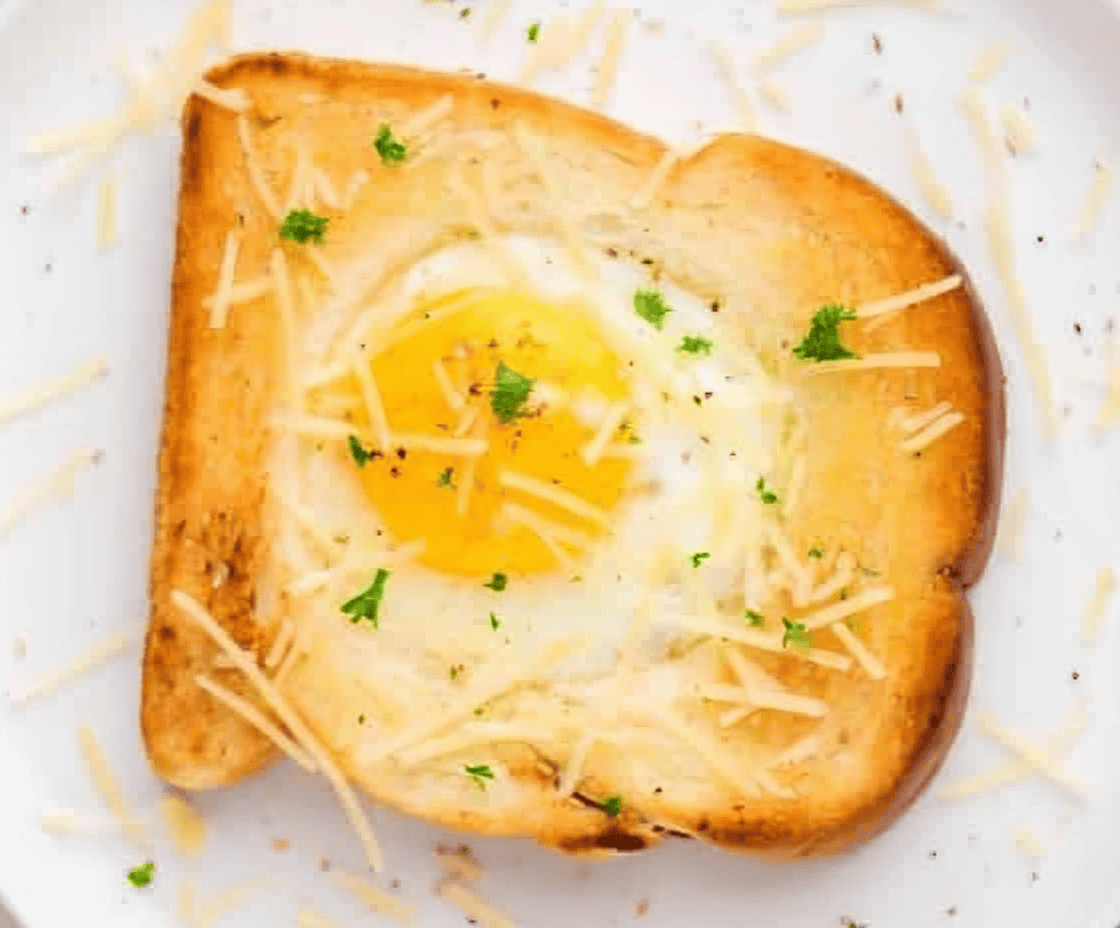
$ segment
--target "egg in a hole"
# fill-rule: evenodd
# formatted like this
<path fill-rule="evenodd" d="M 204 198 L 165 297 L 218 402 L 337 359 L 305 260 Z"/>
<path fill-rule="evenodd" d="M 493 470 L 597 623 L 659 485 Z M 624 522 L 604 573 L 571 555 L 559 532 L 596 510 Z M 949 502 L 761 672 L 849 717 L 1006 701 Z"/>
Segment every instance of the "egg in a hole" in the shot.
<path fill-rule="evenodd" d="M 555 242 L 513 236 L 500 244 L 525 273 L 513 280 L 478 242 L 447 248 L 414 267 L 403 281 L 394 314 L 379 316 L 354 367 L 308 392 L 307 414 L 348 425 L 299 455 L 308 522 L 290 545 L 318 555 L 291 573 L 285 590 L 304 657 L 286 683 L 295 698 L 371 781 L 422 765 L 472 796 L 466 763 L 483 753 L 493 771 L 503 767 L 502 744 L 530 742 L 550 758 L 594 717 L 607 726 L 614 713 L 622 740 L 648 740 L 627 763 L 627 778 L 653 784 L 665 767 L 664 731 L 642 735 L 624 717 L 683 696 L 713 720 L 713 706 L 693 692 L 698 675 L 719 679 L 726 673 L 718 649 L 690 643 L 681 619 L 704 619 L 758 605 L 752 585 L 761 581 L 765 495 L 757 488 L 774 474 L 789 399 L 719 313 L 719 302 L 652 276 L 648 265 L 603 257 L 588 278 Z M 757 631 L 780 639 L 780 626 Z"/>

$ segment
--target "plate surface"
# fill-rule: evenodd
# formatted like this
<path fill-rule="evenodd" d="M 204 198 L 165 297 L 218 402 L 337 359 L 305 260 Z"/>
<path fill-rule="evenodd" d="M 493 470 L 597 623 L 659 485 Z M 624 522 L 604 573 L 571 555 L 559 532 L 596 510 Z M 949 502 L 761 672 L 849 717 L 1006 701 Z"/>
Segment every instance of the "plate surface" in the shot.
<path fill-rule="evenodd" d="M 883 4 L 827 13 L 823 40 L 772 75 L 793 101 L 790 113 L 760 108 L 761 132 L 842 159 L 898 195 L 943 234 L 974 273 L 998 334 L 1009 383 L 1009 442 L 1005 502 L 1025 487 L 1031 500 L 1018 556 L 1002 546 L 972 598 L 978 621 L 977 670 L 968 722 L 936 785 L 899 824 L 877 842 L 847 857 L 777 867 L 679 843 L 639 857 L 594 865 L 564 860 L 522 842 L 470 841 L 488 871 L 480 892 L 525 928 L 695 925 L 866 926 L 1114 926 L 1120 919 L 1112 894 L 1120 879 L 1120 712 L 1120 612 L 1114 602 L 1097 648 L 1082 647 L 1079 631 L 1099 567 L 1120 565 L 1115 519 L 1120 510 L 1120 428 L 1097 428 L 1120 297 L 1120 210 L 1109 200 L 1090 246 L 1075 247 L 1073 233 L 1099 157 L 1109 164 L 1120 150 L 1120 19 L 1106 0 L 988 0 L 962 15 L 934 17 Z M 153 818 L 161 788 L 148 771 L 137 729 L 139 646 L 42 703 L 20 710 L 7 706 L 6 692 L 118 630 L 144 631 L 156 443 L 161 405 L 179 144 L 174 129 L 130 139 L 107 160 L 121 187 L 121 246 L 96 251 L 97 176 L 56 196 L 45 191 L 58 165 L 19 154 L 23 142 L 38 132 L 105 115 L 124 97 L 112 60 L 124 48 L 141 69 L 149 69 L 191 12 L 187 0 L 39 0 L 0 6 L 0 249 L 0 398 L 99 353 L 111 359 L 111 376 L 80 395 L 0 427 L 0 507 L 30 480 L 79 448 L 105 448 L 102 466 L 78 478 L 74 502 L 42 508 L 0 544 L 0 893 L 29 928 L 48 928 L 80 916 L 88 926 L 171 926 L 179 881 L 194 879 L 206 896 L 266 873 L 267 886 L 228 925 L 288 925 L 303 904 L 353 924 L 363 917 L 319 871 L 361 868 L 360 851 L 325 785 L 285 765 L 240 789 L 199 797 L 211 831 L 207 852 L 198 863 L 183 864 L 155 828 L 156 884 L 141 893 L 123 878 L 142 858 L 112 831 L 77 748 L 76 725 L 97 730 L 134 806 Z M 489 0 L 235 0 L 235 49 L 283 48 L 482 72 L 515 81 L 528 49 L 526 26 L 551 15 L 551 3 L 517 0 L 489 46 L 477 37 Z M 737 125 L 733 101 L 719 77 L 707 42 L 720 37 L 744 65 L 795 21 L 776 23 L 771 0 L 693 4 L 644 0 L 637 11 L 610 112 L 637 127 L 683 144 Z M 1014 43 L 1009 63 L 984 89 L 990 113 L 1008 104 L 1026 110 L 1039 131 L 1039 152 L 1009 159 L 1019 271 L 1053 374 L 1061 426 L 1057 441 L 1043 442 L 1025 359 L 986 246 L 984 167 L 956 100 L 978 51 L 1001 39 Z M 982 708 L 1041 744 L 1083 702 L 1093 719 L 1066 762 L 1087 785 L 1092 801 L 1083 805 L 1037 778 L 957 804 L 938 797 L 938 786 L 1006 759 L 972 724 Z M 375 817 L 400 892 L 420 908 L 424 926 L 461 925 L 463 917 L 433 897 L 436 845 L 460 838 L 377 809 Z M 915 129 L 952 195 L 958 218 L 938 221 L 921 198 L 910 162 L 910 131 Z M 598 46 L 561 76 L 540 82 L 539 89 L 587 104 Z M 94 820 L 94 834 L 58 839 L 42 833 L 39 813 L 51 806 L 73 807 Z M 1028 857 L 1013 842 L 1021 827 L 1034 829 L 1048 850 Z"/>

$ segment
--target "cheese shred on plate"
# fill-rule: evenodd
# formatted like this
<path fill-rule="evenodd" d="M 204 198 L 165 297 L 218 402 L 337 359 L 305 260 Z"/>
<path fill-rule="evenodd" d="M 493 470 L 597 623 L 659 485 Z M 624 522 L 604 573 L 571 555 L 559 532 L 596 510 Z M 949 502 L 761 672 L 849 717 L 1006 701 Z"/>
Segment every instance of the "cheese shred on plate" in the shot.
<path fill-rule="evenodd" d="M 1112 567 L 1103 567 L 1096 574 L 1093 596 L 1086 610 L 1082 628 L 1082 643 L 1089 645 L 1095 645 L 1099 637 L 1100 630 L 1110 602 L 1117 589 L 1117 580 L 1115 572 Z"/>
<path fill-rule="evenodd" d="M 1013 49 L 1013 44 L 1009 41 L 999 41 L 988 46 L 981 50 L 968 72 L 969 79 L 975 83 L 985 83 L 997 74 L 1005 65 Z"/>
<path fill-rule="evenodd" d="M 13 396 L 6 400 L 0 401 L 0 423 L 40 409 L 90 386 L 98 380 L 107 375 L 109 368 L 107 360 L 102 357 L 98 357 L 80 363 L 68 373 L 50 378 Z"/>
<path fill-rule="evenodd" d="M 761 73 L 771 70 L 795 55 L 819 42 L 824 34 L 824 25 L 817 21 L 790 29 L 783 37 L 755 57 L 754 66 L 756 71 Z"/>
<path fill-rule="evenodd" d="M 186 857 L 198 857 L 204 849 L 206 838 L 206 824 L 195 807 L 179 796 L 165 795 L 160 802 L 160 808 L 169 832 L 178 851 Z"/>
<path fill-rule="evenodd" d="M 0 510 L 0 540 L 5 537 L 38 507 L 53 500 L 63 501 L 73 497 L 76 474 L 93 467 L 101 460 L 102 451 L 86 451 L 74 454 L 52 472 L 38 478 L 23 488 L 5 508 Z"/>
<path fill-rule="evenodd" d="M 440 896 L 457 908 L 463 915 L 485 928 L 519 928 L 514 921 L 481 899 L 461 884 L 452 882 L 441 887 L 439 891 Z"/>
<path fill-rule="evenodd" d="M 1111 190 L 1112 182 L 1112 173 L 1110 167 L 1101 159 L 1097 159 L 1095 163 L 1094 177 L 1079 216 L 1075 242 L 1079 245 L 1085 245 L 1093 238 L 1101 212 Z"/>
<path fill-rule="evenodd" d="M 120 632 L 95 645 L 63 667 L 51 671 L 26 687 L 13 690 L 10 697 L 11 704 L 18 707 L 56 691 L 60 688 L 80 678 L 99 666 L 120 655 L 131 646 L 135 639 L 131 633 Z"/>
<path fill-rule="evenodd" d="M 621 60 L 628 41 L 631 15 L 629 10 L 619 10 L 613 16 L 608 26 L 606 44 L 598 68 L 592 92 L 593 105 L 601 109 L 606 107 L 613 93 Z"/>
<path fill-rule="evenodd" d="M 716 41 L 711 44 L 711 51 L 720 77 L 730 91 L 740 124 L 740 129 L 745 132 L 752 132 L 756 129 L 757 123 L 754 106 L 746 89 L 739 75 L 737 66 L 727 46 L 722 41 Z"/>
<path fill-rule="evenodd" d="M 340 874 L 337 878 L 338 884 L 373 912 L 390 918 L 405 926 L 412 926 L 418 923 L 414 908 L 404 900 L 388 893 L 366 880 L 350 874 Z"/>
<path fill-rule="evenodd" d="M 146 843 L 146 829 L 134 814 L 125 797 L 119 778 L 109 765 L 100 742 L 93 730 L 86 726 L 78 728 L 79 747 L 90 771 L 94 784 L 104 800 L 110 812 L 121 827 L 127 837 L 137 846 L 143 848 Z"/>
<path fill-rule="evenodd" d="M 238 646 L 225 630 L 198 601 L 181 590 L 176 589 L 171 592 L 172 603 L 188 618 L 205 631 L 248 679 L 331 783 L 347 816 L 357 833 L 370 864 L 377 873 L 384 868 L 383 854 L 370 825 L 353 790 L 330 753 L 317 739 L 297 712 L 257 665 L 255 658 Z"/>

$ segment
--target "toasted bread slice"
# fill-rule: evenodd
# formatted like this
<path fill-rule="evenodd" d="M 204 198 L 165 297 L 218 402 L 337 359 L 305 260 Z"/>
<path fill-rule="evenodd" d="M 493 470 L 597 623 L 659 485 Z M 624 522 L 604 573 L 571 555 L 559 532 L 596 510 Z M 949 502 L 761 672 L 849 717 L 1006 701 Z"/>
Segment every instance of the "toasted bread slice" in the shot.
<path fill-rule="evenodd" d="M 648 731 L 635 723 L 589 737 L 558 728 L 461 751 L 437 768 L 386 759 L 378 746 L 410 744 L 375 708 L 357 718 L 362 697 L 340 699 L 331 648 L 309 644 L 284 677 L 284 693 L 353 779 L 381 802 L 452 827 L 488 834 L 525 835 L 573 854 L 639 850 L 670 832 L 777 858 L 838 851 L 873 836 L 897 818 L 935 773 L 959 727 L 969 685 L 973 629 L 964 590 L 980 576 L 991 548 L 1000 493 L 1004 415 L 1000 362 L 982 309 L 969 283 L 879 321 L 842 323 L 843 342 L 861 356 L 900 351 L 937 352 L 940 366 L 842 370 L 819 375 L 791 353 L 822 303 L 860 304 L 965 272 L 937 236 L 870 182 L 824 158 L 761 138 L 727 135 L 672 164 L 664 144 L 594 113 L 514 88 L 461 76 L 284 54 L 252 54 L 212 70 L 211 83 L 248 94 L 248 157 L 237 114 L 195 95 L 186 106 L 168 374 L 141 721 L 152 766 L 167 781 L 191 790 L 229 786 L 262 769 L 278 755 L 269 739 L 196 685 L 203 673 L 250 700 L 256 694 L 170 600 L 176 588 L 198 599 L 241 646 L 263 658 L 283 623 L 348 622 L 290 594 L 281 541 L 287 516 L 272 490 L 280 440 L 269 419 L 291 395 L 290 355 L 315 339 L 315 304 L 300 307 L 290 323 L 273 292 L 234 306 L 222 328 L 211 328 L 206 299 L 216 291 L 228 233 L 239 235 L 238 282 L 268 275 L 272 251 L 283 246 L 290 271 L 327 300 L 360 278 L 337 269 L 376 267 L 364 290 L 452 242 L 512 233 L 552 236 L 610 260 L 633 261 L 714 305 L 722 338 L 738 340 L 788 392 L 804 441 L 794 470 L 772 475 L 782 493 L 804 477 L 797 503 L 776 523 L 802 569 L 833 577 L 804 555 L 819 543 L 826 562 L 842 551 L 861 568 L 828 602 L 889 584 L 894 596 L 860 613 L 855 632 L 886 670 L 874 680 L 855 663 L 843 672 L 778 653 L 740 649 L 787 692 L 806 693 L 828 706 L 822 720 L 765 710 L 722 728 L 708 703 L 690 703 L 658 730 L 655 751 L 627 746 Z M 363 184 L 352 209 L 330 210 L 330 231 L 310 262 L 306 247 L 280 242 L 260 184 L 281 212 L 297 201 L 300 145 L 337 188 Z M 963 421 L 918 453 L 902 451 L 897 419 L 949 402 Z M 403 165 L 383 165 L 370 141 L 379 126 L 402 127 L 419 114 L 431 114 Z M 494 183 L 480 188 L 488 226 L 449 178 L 482 167 Z M 487 705 L 500 724 L 518 725 L 526 698 L 515 690 Z M 718 635 L 691 635 L 673 653 L 720 655 L 729 645 Z M 497 776 L 489 782 L 453 774 L 483 754 Z M 584 742 L 573 797 L 556 790 Z M 777 593 L 767 606 L 801 616 L 826 603 L 796 607 Z M 450 718 L 425 737 L 465 731 L 469 724 Z M 824 629 L 812 646 L 844 654 Z M 367 629 L 368 648 L 397 646 Z M 296 341 L 285 340 L 284 323 L 297 326 Z M 355 715 L 344 732 L 338 712 Z"/>

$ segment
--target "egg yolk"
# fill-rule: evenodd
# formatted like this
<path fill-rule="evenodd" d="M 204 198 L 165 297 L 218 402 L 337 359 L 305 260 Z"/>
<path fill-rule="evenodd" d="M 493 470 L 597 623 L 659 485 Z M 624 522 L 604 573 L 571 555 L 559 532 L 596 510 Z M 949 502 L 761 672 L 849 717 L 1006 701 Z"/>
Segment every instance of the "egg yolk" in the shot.
<path fill-rule="evenodd" d="M 488 450 L 475 457 L 393 447 L 367 463 L 358 473 L 365 489 L 393 536 L 403 543 L 422 539 L 426 545 L 418 560 L 427 567 L 458 575 L 489 575 L 494 572 L 533 572 L 557 568 L 559 556 L 535 531 L 503 511 L 503 504 L 512 503 L 564 530 L 555 533 L 569 558 L 580 558 L 583 538 L 596 538 L 606 531 L 605 524 L 522 490 L 502 486 L 502 473 L 526 476 L 573 495 L 608 515 L 616 509 L 626 491 L 632 464 L 624 456 L 607 456 L 588 467 L 580 452 L 598 433 L 609 404 L 628 398 L 620 367 L 590 309 L 578 299 L 556 304 L 522 291 L 461 291 L 415 308 L 396 325 L 370 365 L 392 433 L 485 440 Z M 499 365 L 534 382 L 534 391 L 511 419 L 502 405 Z M 597 420 L 576 415 L 575 401 L 592 397 Z M 612 444 L 632 439 L 628 424 L 622 425 Z M 368 423 L 364 411 L 357 408 L 353 418 Z M 525 396 L 514 389 L 506 401 Z M 466 493 L 467 511 L 459 510 Z"/>

